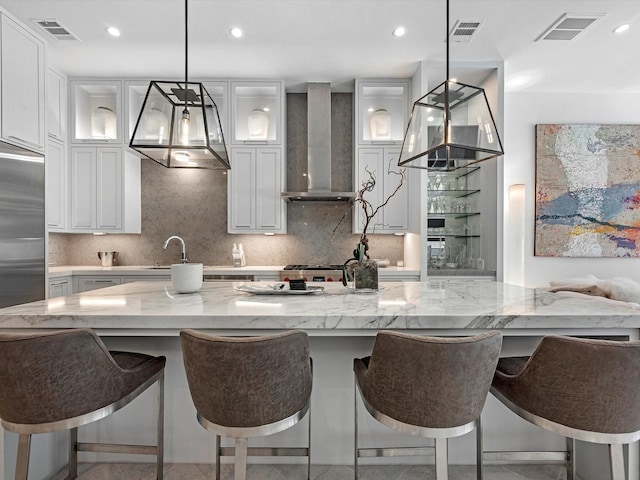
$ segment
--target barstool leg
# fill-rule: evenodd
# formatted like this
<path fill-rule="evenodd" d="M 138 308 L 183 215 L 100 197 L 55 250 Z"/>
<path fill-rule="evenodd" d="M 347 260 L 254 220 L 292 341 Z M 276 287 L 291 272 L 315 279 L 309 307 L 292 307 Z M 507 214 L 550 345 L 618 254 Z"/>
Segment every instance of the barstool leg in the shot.
<path fill-rule="evenodd" d="M 354 382 L 354 479 L 358 480 L 358 398 L 357 387 L 356 382 Z"/>
<path fill-rule="evenodd" d="M 481 417 L 480 415 L 476 421 L 476 458 L 477 476 L 477 480 L 483 480 L 483 435 Z"/>
<path fill-rule="evenodd" d="M 625 473 L 623 452 L 623 448 L 621 444 L 609 444 L 610 463 L 611 471 L 611 476 L 612 480 L 625 480 Z"/>
<path fill-rule="evenodd" d="M 311 473 L 311 412 L 312 414 L 311 406 L 311 402 L 309 402 L 309 409 L 307 413 L 308 419 L 308 443 L 307 460 L 308 458 L 307 465 L 307 480 L 311 480 L 310 471 Z"/>
<path fill-rule="evenodd" d="M 18 446 L 17 461 L 16 465 L 15 480 L 27 480 L 28 475 L 29 461 L 30 450 L 31 436 L 30 434 L 19 434 Z"/>
<path fill-rule="evenodd" d="M 220 435 L 215 435 L 215 464 L 216 462 L 215 471 L 215 476 L 216 480 L 220 480 L 221 470 L 220 460 L 221 458 L 221 439 Z"/>
<path fill-rule="evenodd" d="M 77 479 L 78 457 L 77 443 L 78 439 L 78 428 L 73 428 L 69 430 L 69 449 L 68 472 L 68 476 L 65 480 Z"/>
<path fill-rule="evenodd" d="M 158 381 L 158 406 L 157 429 L 157 480 L 163 480 L 163 475 L 164 431 L 164 374 L 163 372 Z"/>
<path fill-rule="evenodd" d="M 246 480 L 247 460 L 247 456 L 248 442 L 246 438 L 236 438 L 235 443 L 235 465 L 234 480 Z"/>
<path fill-rule="evenodd" d="M 436 480 L 448 480 L 448 438 L 435 438 L 435 452 L 436 472 L 435 476 Z"/>
<path fill-rule="evenodd" d="M 568 437 L 566 439 L 567 461 L 566 459 L 567 473 L 566 480 L 577 480 L 576 470 L 575 453 L 575 439 Z"/>

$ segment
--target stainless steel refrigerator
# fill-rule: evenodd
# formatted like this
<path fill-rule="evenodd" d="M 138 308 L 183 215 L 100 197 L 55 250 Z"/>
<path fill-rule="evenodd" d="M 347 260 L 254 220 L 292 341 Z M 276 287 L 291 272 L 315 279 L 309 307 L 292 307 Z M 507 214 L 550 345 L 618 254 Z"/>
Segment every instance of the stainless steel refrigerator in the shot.
<path fill-rule="evenodd" d="M 33 152 L 0 142 L 0 307 L 4 307 L 44 299 L 45 295 L 46 262 L 45 257 L 45 171 L 44 156 Z"/>

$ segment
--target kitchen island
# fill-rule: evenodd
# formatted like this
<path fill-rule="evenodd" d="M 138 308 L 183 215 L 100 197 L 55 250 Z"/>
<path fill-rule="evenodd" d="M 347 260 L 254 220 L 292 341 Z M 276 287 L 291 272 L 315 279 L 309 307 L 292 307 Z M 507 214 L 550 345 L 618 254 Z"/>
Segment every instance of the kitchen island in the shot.
<path fill-rule="evenodd" d="M 467 335 L 498 328 L 505 337 L 503 353 L 508 355 L 529 353 L 543 334 L 585 335 L 637 339 L 640 328 L 640 306 L 572 293 L 553 293 L 494 282 L 445 281 L 431 280 L 427 282 L 382 283 L 376 294 L 353 294 L 339 284 L 322 284 L 324 291 L 318 294 L 276 295 L 252 295 L 235 290 L 244 283 L 234 282 L 206 282 L 198 293 L 178 295 L 168 282 L 136 282 L 0 310 L 0 326 L 6 333 L 84 327 L 95 328 L 111 349 L 123 349 L 167 356 L 166 458 L 168 462 L 213 462 L 213 438 L 197 424 L 183 371 L 178 334 L 183 327 L 225 335 L 256 335 L 298 328 L 306 330 L 311 335 L 311 350 L 314 361 L 314 387 L 312 401 L 312 462 L 319 464 L 352 464 L 353 391 L 352 359 L 369 354 L 376 333 L 381 329 L 392 329 L 432 335 Z M 517 419 L 490 397 L 484 413 L 487 449 L 562 447 L 563 441 Z M 150 433 L 145 427 L 151 420 L 143 402 L 135 406 L 136 402 L 100 426 L 88 426 L 85 433 L 103 440 L 148 441 Z M 473 463 L 474 437 L 467 435 L 450 443 L 450 463 Z M 363 436 L 407 441 L 363 416 L 361 426 Z M 304 426 L 255 443 L 282 444 L 303 442 Z M 630 478 L 638 480 L 638 453 L 635 447 L 630 452 Z M 595 447 L 589 458 L 607 455 Z M 590 469 L 588 478 L 604 478 L 596 472 Z M 9 434 L 5 434 L 7 446 L 1 451 L 9 451 Z M 7 454 L 7 464 L 13 463 L 13 454 Z M 83 460 L 101 458 L 85 455 Z"/>

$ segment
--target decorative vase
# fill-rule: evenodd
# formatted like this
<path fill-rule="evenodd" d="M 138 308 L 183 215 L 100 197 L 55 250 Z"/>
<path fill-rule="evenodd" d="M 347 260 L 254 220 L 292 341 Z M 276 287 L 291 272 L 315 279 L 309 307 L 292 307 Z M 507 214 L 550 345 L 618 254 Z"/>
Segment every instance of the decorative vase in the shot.
<path fill-rule="evenodd" d="M 116 131 L 116 115 L 110 108 L 103 106 L 99 106 L 92 112 L 91 119 L 91 133 L 93 138 L 104 138 L 113 139 L 117 138 Z"/>
<path fill-rule="evenodd" d="M 346 267 L 346 273 L 348 282 L 353 285 L 353 291 L 356 293 L 373 293 L 378 291 L 378 264 L 373 260 L 364 260 L 350 263 Z"/>
<path fill-rule="evenodd" d="M 363 240 L 357 244 L 356 248 L 353 252 L 353 257 L 345 262 L 343 270 L 344 281 L 343 283 L 351 288 L 354 293 L 372 293 L 378 291 L 378 264 L 375 260 L 370 260 L 367 253 L 368 249 L 368 240 L 365 235 Z"/>
<path fill-rule="evenodd" d="M 144 138 L 147 140 L 151 140 L 156 141 L 160 144 L 164 143 L 168 139 L 169 125 L 168 117 L 159 109 L 153 107 L 148 110 L 145 119 L 144 131 L 145 133 Z"/>
<path fill-rule="evenodd" d="M 269 124 L 269 117 L 268 113 L 261 109 L 254 109 L 250 114 L 248 118 L 248 124 L 249 138 L 255 140 L 265 140 L 268 138 Z"/>
<path fill-rule="evenodd" d="M 370 116 L 370 128 L 372 140 L 391 140 L 391 117 L 386 109 L 378 109 Z"/>

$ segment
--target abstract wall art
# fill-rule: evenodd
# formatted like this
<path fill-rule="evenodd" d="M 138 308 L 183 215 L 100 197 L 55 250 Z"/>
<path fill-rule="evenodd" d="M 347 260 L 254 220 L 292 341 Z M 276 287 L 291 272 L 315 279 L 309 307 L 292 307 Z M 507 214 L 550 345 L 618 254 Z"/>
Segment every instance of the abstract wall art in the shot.
<path fill-rule="evenodd" d="M 640 125 L 550 124 L 536 125 L 535 255 L 553 257 L 640 257 Z"/>

